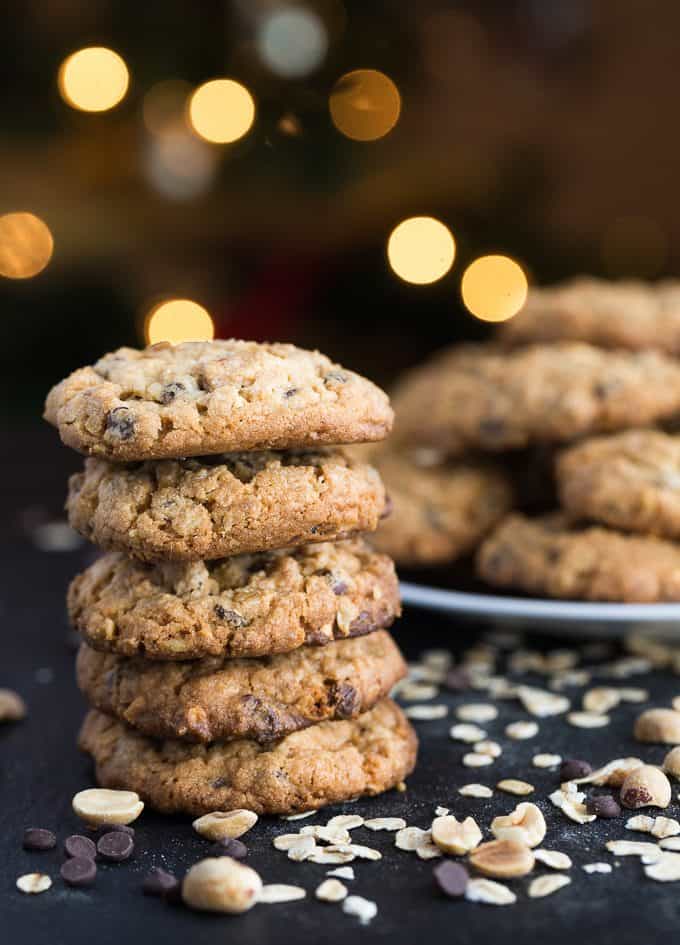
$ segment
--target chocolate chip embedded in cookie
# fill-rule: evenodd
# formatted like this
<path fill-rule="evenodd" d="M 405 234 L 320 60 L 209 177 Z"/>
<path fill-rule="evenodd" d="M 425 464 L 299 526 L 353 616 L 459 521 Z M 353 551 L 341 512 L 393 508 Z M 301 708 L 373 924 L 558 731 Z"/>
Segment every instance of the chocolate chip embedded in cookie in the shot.
<path fill-rule="evenodd" d="M 400 612 L 398 584 L 391 559 L 372 551 L 362 539 L 305 546 L 296 550 L 237 556 L 210 562 L 143 564 L 114 551 L 102 557 L 72 582 L 67 601 L 72 622 L 92 647 L 126 656 L 144 656 L 149 659 L 172 660 L 197 659 L 206 656 L 253 657 L 288 652 L 306 644 L 324 644 L 343 637 L 358 636 L 390 625 Z"/>
<path fill-rule="evenodd" d="M 381 523 L 377 532 L 370 540 L 375 547 L 391 556 L 399 565 L 414 566 L 450 562 L 473 549 L 484 536 L 512 508 L 512 487 L 503 472 L 483 463 L 447 461 L 430 451 L 395 452 L 389 450 L 374 457 L 374 462 L 382 475 L 393 507 L 390 515 Z"/>
<path fill-rule="evenodd" d="M 417 749 L 417 737 L 400 709 L 388 698 L 355 720 L 323 722 L 266 746 L 247 739 L 209 745 L 189 745 L 175 740 L 159 741 L 140 735 L 117 720 L 93 710 L 87 715 L 80 736 L 80 745 L 95 761 L 98 782 L 105 787 L 135 790 L 152 806 L 162 812 L 200 815 L 211 811 L 244 808 L 259 814 L 288 814 L 314 809 L 362 795 L 375 795 L 399 784 L 414 768 Z"/>
<path fill-rule="evenodd" d="M 633 280 L 614 282 L 587 277 L 579 277 L 557 285 L 531 289 L 525 306 L 516 316 L 500 326 L 498 335 L 503 343 L 513 345 L 564 340 L 581 341 L 608 348 L 624 348 L 632 350 L 654 349 L 673 354 L 680 354 L 680 281 L 672 280 L 651 284 Z"/>
<path fill-rule="evenodd" d="M 589 433 L 617 431 L 647 424 L 680 412 L 680 362 L 653 351 L 634 352 L 601 350 L 590 345 L 564 342 L 551 345 L 534 345 L 507 351 L 491 346 L 476 345 L 451 348 L 408 375 L 395 392 L 394 403 L 398 418 L 396 437 L 402 442 L 433 446 L 452 456 L 468 449 L 499 451 L 539 443 L 564 442 Z"/>
<path fill-rule="evenodd" d="M 641 430 L 588 440 L 563 452 L 557 459 L 556 470 L 561 503 L 570 514 L 576 517 L 595 520 L 622 529 L 676 539 L 680 537 L 680 437 L 653 430 Z"/>
<path fill-rule="evenodd" d="M 86 459 L 84 471 L 71 477 L 67 507 L 71 525 L 88 539 L 107 549 L 121 550 L 143 560 L 187 560 L 210 559 L 346 537 L 355 533 L 374 530 L 385 507 L 385 489 L 375 468 L 346 456 L 340 449 L 322 449 L 303 451 L 233 453 L 187 460 L 162 460 L 126 465 L 93 458 Z"/>
<path fill-rule="evenodd" d="M 320 353 L 307 351 L 285 344 L 260 344 L 237 340 L 207 342 L 163 343 L 140 350 L 122 348 L 101 358 L 95 365 L 77 370 L 48 393 L 44 418 L 57 427 L 64 443 L 84 453 L 125 461 L 192 456 L 246 450 L 285 449 L 380 440 L 390 432 L 393 415 L 386 395 L 368 380 L 335 364 Z"/>
<path fill-rule="evenodd" d="M 129 659 L 93 650 L 83 643 L 77 659 L 77 682 L 90 704 L 150 736 L 202 742 L 240 738 L 266 742 L 328 719 L 354 718 L 373 707 L 405 674 L 407 668 L 396 645 L 387 631 L 379 631 L 363 637 L 341 640 L 324 647 L 302 647 L 291 653 L 257 659 L 206 658 L 187 662 L 154 662 L 144 659 Z"/>
<path fill-rule="evenodd" d="M 557 514 L 532 521 L 520 515 L 512 515 L 501 524 L 481 546 L 478 556 L 478 572 L 483 579 L 495 586 L 520 589 L 534 595 L 583 600 L 621 602 L 657 602 L 680 601 L 680 547 L 673 543 L 655 538 L 630 535 L 603 528 L 571 524 L 565 515 Z"/>

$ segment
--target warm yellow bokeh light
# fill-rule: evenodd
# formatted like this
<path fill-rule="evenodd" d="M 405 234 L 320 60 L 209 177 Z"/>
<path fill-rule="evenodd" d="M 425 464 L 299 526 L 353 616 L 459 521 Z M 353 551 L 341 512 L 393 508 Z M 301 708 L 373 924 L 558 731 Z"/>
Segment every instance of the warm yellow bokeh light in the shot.
<path fill-rule="evenodd" d="M 49 262 L 53 252 L 53 238 L 47 225 L 39 218 L 29 212 L 14 212 L 0 216 L 0 275 L 14 279 L 26 279 L 34 276 L 43 270 Z"/>
<path fill-rule="evenodd" d="M 101 112 L 113 108 L 124 98 L 129 86 L 129 73 L 125 61 L 114 51 L 105 47 L 88 47 L 73 53 L 61 64 L 58 76 L 58 87 L 63 98 L 71 107 L 88 112 Z"/>
<path fill-rule="evenodd" d="M 423 216 L 409 218 L 403 221 L 392 231 L 387 244 L 387 257 L 393 271 L 402 279 L 407 282 L 421 285 L 433 283 L 443 277 L 450 269 L 454 261 L 456 248 L 453 236 L 447 226 L 435 218 Z"/>
<path fill-rule="evenodd" d="M 463 275 L 461 288 L 463 300 L 469 311 L 478 319 L 489 322 L 501 322 L 512 318 L 523 306 L 527 298 L 528 280 L 521 266 L 509 257 L 502 255 L 490 255 L 477 258 L 468 266 Z"/>
<path fill-rule="evenodd" d="M 241 84 L 231 79 L 216 79 L 201 85 L 192 95 L 189 105 L 189 117 L 192 128 L 201 137 L 209 142 L 223 144 L 234 142 L 244 136 L 252 126 L 255 116 L 255 103 L 251 93 Z"/>
<path fill-rule="evenodd" d="M 145 328 L 146 340 L 150 344 L 166 341 L 175 344 L 187 341 L 205 341 L 212 340 L 214 336 L 214 325 L 210 314 L 203 306 L 189 299 L 171 299 L 158 304 L 147 314 Z"/>
<path fill-rule="evenodd" d="M 359 141 L 373 141 L 387 135 L 396 124 L 399 118 L 401 109 L 401 97 L 395 84 L 387 75 L 376 70 L 359 69 L 342 76 L 335 85 L 330 95 L 329 106 L 332 120 L 338 130 L 347 137 Z"/>

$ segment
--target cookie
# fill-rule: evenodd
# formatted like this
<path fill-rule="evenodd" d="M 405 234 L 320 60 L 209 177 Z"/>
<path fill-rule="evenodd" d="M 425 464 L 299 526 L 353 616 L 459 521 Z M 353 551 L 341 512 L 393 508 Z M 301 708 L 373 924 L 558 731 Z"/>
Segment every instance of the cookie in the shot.
<path fill-rule="evenodd" d="M 335 364 L 320 353 L 306 351 L 287 344 L 265 344 L 236 340 L 160 344 L 141 350 L 122 348 L 103 357 L 94 365 L 76 371 L 49 391 L 44 418 L 57 427 L 64 443 L 84 453 L 123 462 L 264 449 L 286 449 L 380 440 L 390 432 L 393 415 L 386 395 L 371 382 Z"/>
<path fill-rule="evenodd" d="M 245 808 L 260 814 L 289 814 L 315 809 L 362 795 L 375 795 L 397 785 L 413 770 L 417 749 L 417 737 L 399 707 L 387 698 L 355 720 L 322 722 L 268 745 L 245 739 L 210 745 L 190 745 L 174 740 L 158 741 L 139 734 L 122 723 L 93 709 L 86 717 L 80 736 L 80 747 L 94 758 L 98 783 L 103 787 L 133 790 L 154 808 L 162 812 L 198 815 L 212 811 Z"/>
<path fill-rule="evenodd" d="M 534 520 L 519 515 L 512 515 L 502 523 L 482 545 L 478 555 L 479 575 L 490 584 L 506 588 L 516 588 L 534 595 L 593 601 L 628 602 L 661 602 L 680 601 L 680 546 L 662 539 L 629 535 L 604 528 L 574 525 L 562 513 Z"/>
<path fill-rule="evenodd" d="M 149 461 L 140 464 L 122 465 L 95 458 L 86 459 L 84 471 L 71 477 L 67 506 L 70 524 L 85 537 L 104 548 L 120 550 L 144 560 L 188 560 L 211 559 L 346 537 L 362 531 L 374 531 L 385 508 L 385 491 L 378 473 L 370 465 L 352 460 L 336 448 L 313 451 L 258 452 L 227 454 L 197 459 Z"/>
<path fill-rule="evenodd" d="M 557 458 L 556 471 L 561 503 L 572 516 L 590 519 L 621 529 L 672 538 L 680 538 L 680 436 L 652 430 L 641 430 L 588 440 L 565 451 Z"/>
<path fill-rule="evenodd" d="M 564 342 L 551 345 L 535 345 L 506 351 L 492 346 L 466 345 L 446 350 L 425 365 L 410 373 L 397 389 L 393 401 L 398 418 L 397 438 L 403 442 L 433 446 L 454 456 L 470 449 L 497 451 L 528 446 L 535 443 L 564 442 L 586 434 L 621 430 L 646 425 L 680 411 L 680 363 L 669 357 L 652 351 L 635 352 L 602 350 L 586 344 Z"/>
<path fill-rule="evenodd" d="M 413 567 L 450 562 L 471 551 L 491 528 L 510 511 L 512 504 L 512 489 L 503 472 L 483 463 L 447 461 L 435 451 L 423 449 L 410 452 L 387 451 L 374 459 L 383 477 L 392 505 L 391 514 L 384 519 L 375 535 L 370 540 L 377 549 L 391 556 L 400 565 Z"/>
<path fill-rule="evenodd" d="M 106 554 L 73 580 L 67 597 L 71 621 L 92 647 L 126 656 L 144 656 L 149 659 L 184 660 L 205 657 L 257 657 L 292 651 L 305 644 L 324 644 L 339 638 L 361 635 L 390 625 L 400 612 L 398 584 L 391 559 L 372 551 L 361 538 L 344 542 L 319 544 L 261 554 L 239 556 L 207 562 L 143 564 L 114 551 Z"/>
<path fill-rule="evenodd" d="M 579 277 L 557 285 L 531 289 L 525 306 L 517 315 L 499 327 L 498 338 L 507 345 L 566 340 L 582 341 L 608 348 L 624 348 L 632 350 L 654 349 L 677 355 L 680 351 L 680 282 L 673 280 L 652 284 L 632 280 L 613 282 L 587 277 Z"/>
<path fill-rule="evenodd" d="M 373 707 L 405 674 L 407 668 L 396 645 L 387 631 L 379 631 L 366 636 L 338 641 L 325 647 L 302 647 L 292 653 L 256 659 L 235 659 L 212 657 L 186 662 L 154 662 L 144 659 L 131 659 L 95 651 L 83 643 L 77 658 L 77 682 L 90 704 L 150 736 L 202 742 L 242 738 L 267 742 L 325 720 L 354 718 Z"/>

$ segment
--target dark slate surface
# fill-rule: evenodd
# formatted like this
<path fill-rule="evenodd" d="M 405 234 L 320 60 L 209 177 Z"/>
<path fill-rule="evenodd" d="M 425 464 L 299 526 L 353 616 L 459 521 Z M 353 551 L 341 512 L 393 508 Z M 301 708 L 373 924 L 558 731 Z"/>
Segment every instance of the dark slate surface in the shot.
<path fill-rule="evenodd" d="M 545 813 L 550 831 L 544 846 L 567 852 L 574 859 L 573 885 L 542 901 L 526 899 L 527 879 L 510 883 L 520 898 L 515 906 L 501 908 L 446 900 L 436 894 L 431 878 L 433 864 L 393 848 L 393 835 L 357 830 L 354 839 L 383 850 L 382 862 L 354 862 L 357 879 L 348 884 L 353 892 L 377 901 L 379 916 L 365 929 L 335 906 L 314 901 L 312 893 L 329 867 L 291 863 L 271 846 L 271 837 L 290 828 L 280 821 L 264 818 L 248 836 L 249 860 L 267 882 L 291 882 L 307 888 L 307 902 L 257 907 L 242 917 L 205 916 L 143 897 L 139 888 L 146 871 L 155 864 L 180 872 L 200 858 L 207 845 L 192 833 L 188 819 L 160 817 L 146 811 L 137 824 L 137 853 L 127 864 L 101 866 L 95 888 L 85 891 L 67 889 L 59 878 L 60 850 L 39 854 L 21 850 L 23 826 L 45 826 L 58 832 L 60 843 L 80 826 L 69 808 L 72 794 L 93 782 L 90 764 L 76 749 L 73 740 L 84 708 L 73 681 L 73 650 L 67 647 L 62 595 L 69 576 L 82 566 L 89 552 L 49 553 L 38 550 L 26 534 L 41 517 L 58 509 L 66 462 L 52 441 L 29 439 L 6 480 L 2 554 L 0 685 L 14 687 L 27 699 L 31 714 L 25 722 L 0 727 L 0 942 L 12 945 L 101 945 L 163 941 L 167 945 L 210 945 L 234 939 L 243 945 L 305 943 L 387 942 L 410 945 L 418 939 L 471 943 L 589 943 L 643 945 L 676 937 L 680 916 L 680 886 L 657 884 L 645 879 L 637 859 L 624 859 L 611 875 L 586 876 L 580 868 L 583 863 L 613 859 L 602 849 L 606 839 L 623 837 L 623 818 L 582 828 L 564 819 L 546 800 L 558 781 L 554 773 L 532 769 L 529 760 L 539 750 L 589 758 L 595 764 L 641 751 L 629 735 L 638 707 L 629 704 L 613 711 L 613 724 L 603 731 L 568 728 L 561 719 L 544 720 L 535 740 L 515 743 L 503 737 L 504 725 L 525 716 L 516 702 L 501 702 L 499 719 L 483 727 L 504 745 L 504 754 L 491 768 L 465 769 L 459 764 L 466 748 L 446 737 L 451 720 L 417 723 L 422 742 L 420 761 L 405 794 L 393 793 L 344 808 L 370 816 L 402 816 L 411 824 L 427 827 L 438 803 L 452 808 L 457 815 L 473 814 L 485 827 L 496 814 L 511 810 L 520 799 L 498 793 L 489 801 L 459 798 L 455 788 L 472 780 L 492 785 L 501 777 L 517 776 L 537 785 L 535 799 Z M 413 612 L 405 615 L 395 634 L 410 656 L 429 646 L 461 647 L 475 640 L 476 631 L 449 620 Z M 649 687 L 653 704 L 665 704 L 680 691 L 680 678 L 657 673 L 633 678 L 629 684 Z M 14 887 L 17 875 L 40 870 L 53 876 L 54 888 L 38 897 L 23 896 Z M 643 747 L 643 757 L 658 763 L 665 753 L 661 747 Z M 472 697 L 445 697 L 451 707 Z M 45 441 L 48 447 L 37 457 L 32 447 Z M 680 816 L 676 801 L 668 815 Z M 647 839 L 628 832 L 627 839 Z"/>

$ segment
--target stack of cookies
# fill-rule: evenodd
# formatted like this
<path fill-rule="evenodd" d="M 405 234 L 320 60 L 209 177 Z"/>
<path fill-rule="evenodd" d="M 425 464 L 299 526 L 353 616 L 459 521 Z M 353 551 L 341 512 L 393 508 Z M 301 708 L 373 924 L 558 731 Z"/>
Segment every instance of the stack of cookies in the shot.
<path fill-rule="evenodd" d="M 418 485 L 408 484 L 408 501 L 425 510 L 439 492 L 427 483 L 473 475 L 478 488 L 472 500 L 457 499 L 459 516 L 471 524 L 466 550 L 479 543 L 483 532 L 502 519 L 477 551 L 477 573 L 490 584 L 543 596 L 610 601 L 680 601 L 680 450 L 680 436 L 669 431 L 680 416 L 680 294 L 678 284 L 607 283 L 582 278 L 561 287 L 533 291 L 525 309 L 502 328 L 493 344 L 459 346 L 443 351 L 405 377 L 394 394 L 398 428 L 388 450 L 399 455 L 401 481 L 406 462 L 425 464 Z M 378 533 L 377 545 L 403 559 L 396 535 L 404 542 L 409 535 L 397 513 Z M 421 513 L 420 543 L 432 547 L 437 516 Z M 389 462 L 383 466 L 389 492 L 400 498 L 391 481 L 397 477 Z M 452 543 L 446 552 L 448 562 L 457 557 Z M 514 498 L 506 479 L 515 476 Z M 514 500 L 516 512 L 504 518 Z M 419 550 L 415 539 L 410 537 L 410 549 Z M 542 507 L 545 514 L 529 515 Z"/>
<path fill-rule="evenodd" d="M 379 474 L 367 463 L 349 457 L 337 445 L 381 440 L 390 431 L 393 415 L 386 396 L 370 382 L 317 354 L 281 344 L 217 341 L 122 349 L 71 375 L 49 393 L 45 414 L 67 444 L 88 455 L 84 470 L 72 477 L 67 506 L 71 525 L 106 552 L 71 584 L 68 597 L 70 618 L 84 639 L 77 660 L 78 683 L 92 706 L 80 733 L 80 746 L 94 758 L 100 785 L 136 791 L 157 810 L 194 814 L 245 807 L 258 813 L 293 813 L 392 788 L 413 770 L 416 752 L 416 735 L 388 693 L 405 672 L 404 660 L 386 629 L 400 613 L 399 591 L 392 560 L 369 547 L 360 533 L 374 531 L 387 503 Z"/>

